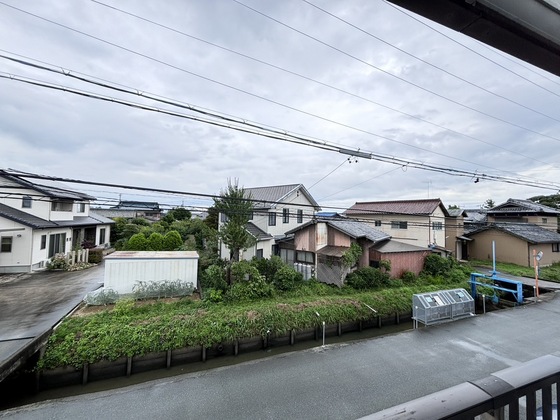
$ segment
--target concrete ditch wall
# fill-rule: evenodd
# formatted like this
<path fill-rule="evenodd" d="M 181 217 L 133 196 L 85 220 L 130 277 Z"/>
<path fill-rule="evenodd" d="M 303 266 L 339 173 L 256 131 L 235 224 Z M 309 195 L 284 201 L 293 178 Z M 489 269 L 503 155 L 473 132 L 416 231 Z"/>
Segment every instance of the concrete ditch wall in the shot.
<path fill-rule="evenodd" d="M 272 347 L 287 346 L 306 341 L 322 339 L 322 326 L 302 330 L 293 330 L 288 333 L 279 335 L 270 334 L 265 337 L 255 337 L 239 339 L 232 342 L 219 344 L 208 348 L 203 346 L 187 347 L 165 351 L 152 353 L 140 356 L 122 357 L 114 361 L 102 361 L 91 364 L 84 364 L 81 368 L 69 367 L 64 367 L 38 372 L 36 378 L 36 391 L 73 385 L 85 384 L 89 382 L 131 375 L 152 370 L 163 369 L 190 363 L 203 362 L 209 359 L 228 355 L 233 356 L 258 351 Z M 384 325 L 392 325 L 411 320 L 412 313 L 402 314 L 397 313 L 392 316 L 383 318 L 377 317 L 359 322 L 330 324 L 325 327 L 326 337 L 340 336 L 345 333 L 361 331 L 373 328 L 380 328 Z"/>

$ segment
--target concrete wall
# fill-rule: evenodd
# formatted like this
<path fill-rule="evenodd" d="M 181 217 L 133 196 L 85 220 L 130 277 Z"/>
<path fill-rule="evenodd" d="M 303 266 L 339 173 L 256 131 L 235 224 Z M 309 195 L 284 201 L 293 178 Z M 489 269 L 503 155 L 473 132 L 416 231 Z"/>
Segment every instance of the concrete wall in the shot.
<path fill-rule="evenodd" d="M 197 275 L 198 265 L 198 254 L 194 251 L 119 251 L 105 257 L 105 267 L 104 288 L 116 290 L 120 294 L 128 294 L 133 292 L 134 285 L 139 281 L 154 281 L 158 282 L 179 280 L 185 282 L 192 282 L 195 288 L 199 288 Z"/>
<path fill-rule="evenodd" d="M 529 257 L 529 247 L 526 241 L 497 230 L 490 229 L 470 236 L 473 240 L 468 244 L 469 250 L 469 259 L 492 260 L 492 241 L 495 241 L 496 259 L 499 262 L 507 262 L 525 266 L 533 265 Z"/>

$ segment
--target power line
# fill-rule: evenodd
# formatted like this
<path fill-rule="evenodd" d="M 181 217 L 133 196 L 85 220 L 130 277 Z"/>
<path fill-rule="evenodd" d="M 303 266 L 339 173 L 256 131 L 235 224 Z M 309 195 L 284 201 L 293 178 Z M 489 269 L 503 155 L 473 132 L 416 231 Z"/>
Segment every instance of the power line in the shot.
<path fill-rule="evenodd" d="M 367 66 L 375 69 L 382 73 L 406 83 L 419 89 L 452 103 L 498 121 L 502 122 L 523 130 L 552 139 L 556 141 L 560 141 L 560 139 L 547 135 L 509 121 L 503 119 L 464 104 L 460 102 L 421 86 L 413 82 L 407 80 L 388 71 L 376 66 L 345 51 L 331 45 L 321 40 L 291 26 L 256 9 L 243 3 L 238 0 L 231 0 L 242 6 L 293 31 L 317 42 L 344 55 L 349 57 Z M 560 122 L 560 119 L 557 119 L 550 116 L 546 116 L 551 119 Z"/>
<path fill-rule="evenodd" d="M 537 162 L 556 166 L 556 164 L 539 160 L 537 159 L 478 138 L 452 129 L 442 125 L 392 107 L 323 82 L 265 61 L 240 52 L 203 39 L 163 24 L 105 3 L 95 0 L 90 0 L 94 3 L 162 28 L 230 53 L 292 75 L 336 91 L 400 114 L 450 132 L 488 145 Z M 368 33 L 371 36 L 423 62 L 425 61 L 373 35 Z M 457 76 L 430 63 L 426 63 L 462 80 Z M 483 89 L 487 92 L 494 95 L 496 93 Z M 319 7 L 308 2 L 311 6 Z"/>

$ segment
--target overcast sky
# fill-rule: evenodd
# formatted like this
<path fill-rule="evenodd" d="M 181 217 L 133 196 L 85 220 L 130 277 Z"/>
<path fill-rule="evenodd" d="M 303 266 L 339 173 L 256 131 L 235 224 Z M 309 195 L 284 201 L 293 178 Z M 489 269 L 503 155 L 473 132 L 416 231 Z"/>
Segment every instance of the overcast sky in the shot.
<path fill-rule="evenodd" d="M 467 171 L 556 182 L 560 173 L 560 78 L 422 18 L 413 18 L 384 1 L 356 0 L 267 1 L 249 0 L 91 1 L 81 0 L 1 0 L 0 5 L 0 54 L 43 65 L 172 100 L 343 147 Z M 231 177 L 245 187 L 303 183 L 323 208 L 346 208 L 357 201 L 441 198 L 446 206 L 479 207 L 490 197 L 498 204 L 509 198 L 525 198 L 557 191 L 452 176 L 360 158 L 347 161 L 348 155 L 250 134 L 178 117 L 147 111 L 2 78 L 0 82 L 0 167 L 69 178 L 208 194 L 218 194 Z M 97 86 L 0 58 L 0 74 L 26 78 L 190 115 L 201 114 Z M 174 203 L 183 198 L 137 193 L 126 198 Z M 115 197 L 116 189 L 83 186 L 78 188 L 97 197 Z M 184 198 L 185 204 L 202 205 L 208 202 Z"/>

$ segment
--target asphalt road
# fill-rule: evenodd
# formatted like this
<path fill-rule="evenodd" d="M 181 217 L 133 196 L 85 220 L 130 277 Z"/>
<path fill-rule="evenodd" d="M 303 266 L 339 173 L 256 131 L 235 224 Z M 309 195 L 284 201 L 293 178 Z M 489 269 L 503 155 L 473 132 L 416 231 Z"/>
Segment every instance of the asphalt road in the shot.
<path fill-rule="evenodd" d="M 239 419 L 355 419 L 463 382 L 484 378 L 492 373 L 547 354 L 560 355 L 560 298 L 555 295 L 538 303 L 490 313 L 435 326 L 347 344 L 319 347 L 309 350 L 289 353 L 236 365 L 154 381 L 115 390 L 46 401 L 0 412 L 0 418 L 26 419 L 93 418 L 116 419 L 130 418 L 141 419 L 199 419 L 218 418 Z"/>
<path fill-rule="evenodd" d="M 77 305 L 81 302 L 86 293 L 101 287 L 103 280 L 103 264 L 85 270 L 73 272 L 51 272 L 47 271 L 28 273 L 15 275 L 7 274 L 0 275 L 0 368 L 15 353 L 32 340 L 54 326 Z"/>

